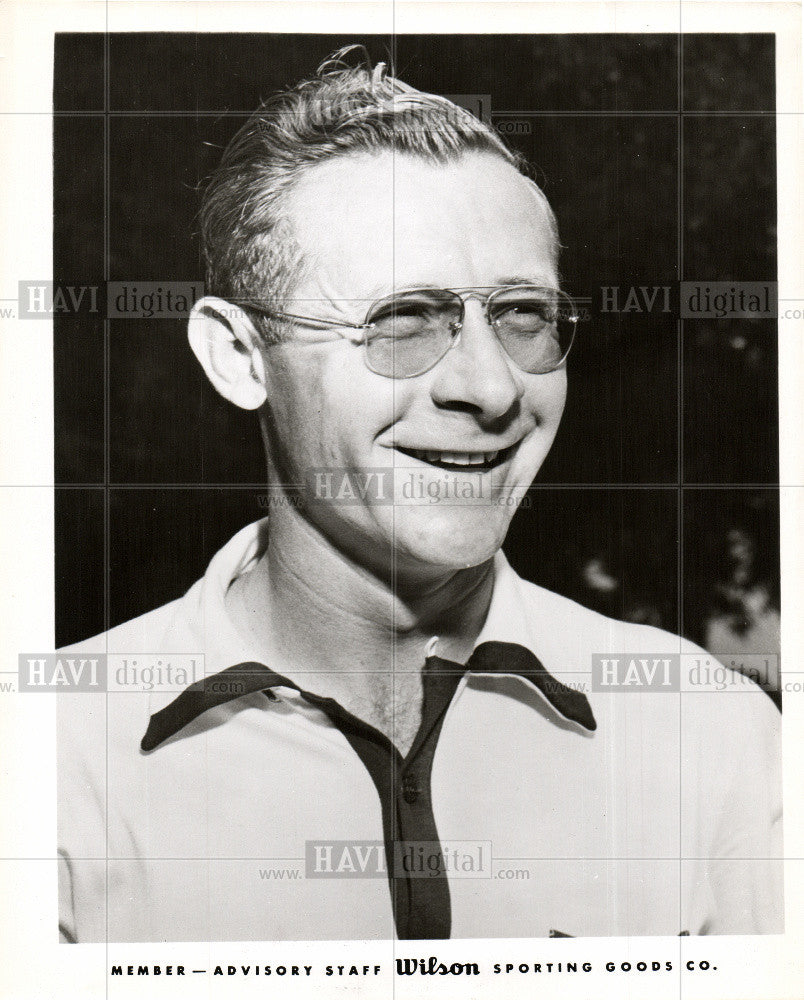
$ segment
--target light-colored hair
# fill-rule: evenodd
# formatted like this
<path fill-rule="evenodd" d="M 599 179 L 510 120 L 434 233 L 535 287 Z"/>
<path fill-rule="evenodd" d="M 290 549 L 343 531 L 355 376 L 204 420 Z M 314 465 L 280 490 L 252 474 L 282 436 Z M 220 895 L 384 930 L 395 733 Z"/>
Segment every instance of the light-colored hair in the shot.
<path fill-rule="evenodd" d="M 338 51 L 319 68 L 316 76 L 263 102 L 231 141 L 205 191 L 199 215 L 208 293 L 242 305 L 257 300 L 280 305 L 300 276 L 304 261 L 284 210 L 284 198 L 307 168 L 332 156 L 389 151 L 411 155 L 439 164 L 454 162 L 468 152 L 485 152 L 498 156 L 528 177 L 528 166 L 522 157 L 507 148 L 492 128 L 446 98 L 419 91 L 388 74 L 384 62 L 372 67 L 362 46 L 350 46 Z M 282 338 L 284 324 L 255 317 L 259 330 L 268 341 Z M 552 234 L 554 257 L 559 252 L 556 220 L 540 188 L 533 186 L 545 209 Z M 343 63 L 344 55 L 362 49 L 366 62 L 356 67 Z"/>

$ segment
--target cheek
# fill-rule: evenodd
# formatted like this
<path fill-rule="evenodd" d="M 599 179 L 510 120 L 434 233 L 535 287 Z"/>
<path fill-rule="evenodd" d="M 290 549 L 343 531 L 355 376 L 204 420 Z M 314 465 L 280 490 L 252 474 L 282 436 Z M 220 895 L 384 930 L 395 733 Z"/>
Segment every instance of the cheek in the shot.
<path fill-rule="evenodd" d="M 297 345 L 277 345 L 271 352 L 272 367 L 268 376 L 268 409 L 286 450 L 300 462 L 317 465 L 358 461 L 377 434 L 392 421 L 395 406 L 393 384 L 368 371 L 359 354 L 347 344 L 330 344 L 326 352 L 309 347 L 302 349 Z"/>
<path fill-rule="evenodd" d="M 299 363 L 303 360 L 302 352 L 298 346 L 280 344 L 267 347 L 265 357 L 266 383 L 266 410 L 272 431 L 271 447 L 296 465 L 312 458 L 312 447 L 320 442 L 327 421 L 322 404 L 323 398 L 320 366 L 314 363 L 304 366 Z"/>
<path fill-rule="evenodd" d="M 527 405 L 535 417 L 538 423 L 548 428 L 556 429 L 563 413 L 567 394 L 567 384 L 566 371 L 563 369 L 544 375 L 533 376 L 534 381 L 527 396 Z"/>

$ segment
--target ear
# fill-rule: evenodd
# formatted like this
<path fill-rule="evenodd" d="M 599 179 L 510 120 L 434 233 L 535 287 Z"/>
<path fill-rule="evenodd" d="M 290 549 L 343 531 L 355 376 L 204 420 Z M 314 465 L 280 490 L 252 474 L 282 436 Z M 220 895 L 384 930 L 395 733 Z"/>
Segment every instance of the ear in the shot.
<path fill-rule="evenodd" d="M 217 297 L 207 296 L 195 303 L 189 317 L 188 336 L 190 345 L 211 383 L 222 396 L 239 407 L 250 410 L 259 408 L 266 400 L 264 371 L 259 334 L 242 308 Z"/>

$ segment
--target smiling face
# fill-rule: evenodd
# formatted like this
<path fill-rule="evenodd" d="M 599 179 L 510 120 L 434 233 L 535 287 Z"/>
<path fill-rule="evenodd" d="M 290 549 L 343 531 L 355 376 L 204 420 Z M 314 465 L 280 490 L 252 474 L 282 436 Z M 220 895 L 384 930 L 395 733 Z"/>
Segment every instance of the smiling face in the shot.
<path fill-rule="evenodd" d="M 271 467 L 280 481 L 309 482 L 312 470 L 334 470 L 336 489 L 346 471 L 353 486 L 368 482 L 364 475 L 385 470 L 384 488 L 393 481 L 395 503 L 376 502 L 376 478 L 365 499 L 322 498 L 306 507 L 305 516 L 341 550 L 380 575 L 426 579 L 487 561 L 501 546 L 518 500 L 530 484 L 552 444 L 563 409 L 567 387 L 564 368 L 547 374 L 526 374 L 507 356 L 487 322 L 482 300 L 469 296 L 459 340 L 430 371 L 408 379 L 390 379 L 367 369 L 362 347 L 330 330 L 297 324 L 288 341 L 263 347 L 267 400 L 262 416 Z M 386 152 L 335 158 L 312 167 L 290 194 L 288 214 L 307 266 L 287 311 L 360 324 L 373 301 L 404 288 L 480 289 L 524 281 L 557 288 L 551 230 L 545 208 L 530 183 L 500 157 L 473 152 L 446 166 Z"/>

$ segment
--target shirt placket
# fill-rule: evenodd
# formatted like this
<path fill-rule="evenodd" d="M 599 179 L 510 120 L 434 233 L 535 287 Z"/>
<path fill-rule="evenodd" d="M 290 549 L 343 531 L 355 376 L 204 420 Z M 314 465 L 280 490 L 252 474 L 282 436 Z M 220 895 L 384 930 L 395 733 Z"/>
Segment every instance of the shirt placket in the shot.
<path fill-rule="evenodd" d="M 390 890 L 397 936 L 401 939 L 442 939 L 451 936 L 451 908 L 449 884 L 434 815 L 431 786 L 432 765 L 445 715 L 463 673 L 463 669 L 452 663 L 442 672 L 438 670 L 439 663 L 449 663 L 432 657 L 423 673 L 422 722 L 408 754 L 404 757 L 387 736 L 342 708 L 336 701 L 306 694 L 306 698 L 329 716 L 356 752 L 371 776 L 381 802 L 386 857 Z M 435 874 L 427 864 L 420 865 L 422 857 L 436 860 Z"/>

